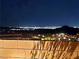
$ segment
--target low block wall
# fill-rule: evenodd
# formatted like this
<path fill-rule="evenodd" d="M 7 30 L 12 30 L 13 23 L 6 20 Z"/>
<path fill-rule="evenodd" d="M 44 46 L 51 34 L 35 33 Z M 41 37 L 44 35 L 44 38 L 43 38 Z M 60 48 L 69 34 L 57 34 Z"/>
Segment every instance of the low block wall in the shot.
<path fill-rule="evenodd" d="M 34 58 L 39 59 L 79 59 L 79 42 L 63 42 L 59 41 L 61 42 L 49 41 L 37 41 L 33 40 L 35 41 L 31 40 L 0 40 L 0 59 L 36 59 Z"/>

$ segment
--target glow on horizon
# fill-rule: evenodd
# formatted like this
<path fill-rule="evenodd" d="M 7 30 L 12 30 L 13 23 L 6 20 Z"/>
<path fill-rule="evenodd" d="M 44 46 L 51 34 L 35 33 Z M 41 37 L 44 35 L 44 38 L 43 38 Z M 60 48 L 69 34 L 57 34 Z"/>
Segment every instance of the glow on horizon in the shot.
<path fill-rule="evenodd" d="M 33 27 L 21 27 L 19 28 L 28 29 L 54 29 L 62 27 L 60 26 L 49 26 L 41 27 L 35 26 Z"/>

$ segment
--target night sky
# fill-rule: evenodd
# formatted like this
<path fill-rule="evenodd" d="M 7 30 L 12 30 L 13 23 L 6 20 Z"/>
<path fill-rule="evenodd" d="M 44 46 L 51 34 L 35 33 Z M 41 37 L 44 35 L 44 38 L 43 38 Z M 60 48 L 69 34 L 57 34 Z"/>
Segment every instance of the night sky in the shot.
<path fill-rule="evenodd" d="M 2 1 L 0 0 L 0 26 L 61 26 L 65 25 L 74 26 L 79 26 L 79 0 L 2 0 Z"/>

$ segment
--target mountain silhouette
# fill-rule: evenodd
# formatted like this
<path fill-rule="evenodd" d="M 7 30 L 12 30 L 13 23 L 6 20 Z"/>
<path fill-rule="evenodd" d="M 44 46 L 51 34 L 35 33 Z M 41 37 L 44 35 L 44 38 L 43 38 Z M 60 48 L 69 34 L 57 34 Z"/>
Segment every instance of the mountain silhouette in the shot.
<path fill-rule="evenodd" d="M 59 27 L 61 28 L 51 29 L 41 29 L 29 30 L 23 30 L 21 29 L 23 28 L 11 27 L 0 27 L 0 34 L 3 33 L 8 33 L 6 32 L 13 33 L 11 32 L 20 33 L 26 33 L 39 34 L 52 34 L 61 33 L 65 33 L 71 35 L 77 35 L 75 34 L 79 33 L 79 28 L 76 28 L 65 25 L 66 26 Z M 22 30 L 10 30 L 12 29 L 20 29 Z"/>

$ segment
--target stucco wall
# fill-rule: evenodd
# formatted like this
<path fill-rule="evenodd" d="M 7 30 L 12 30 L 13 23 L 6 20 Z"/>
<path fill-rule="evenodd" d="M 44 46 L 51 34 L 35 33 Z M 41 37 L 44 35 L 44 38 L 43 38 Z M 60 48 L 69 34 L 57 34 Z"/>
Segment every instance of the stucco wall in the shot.
<path fill-rule="evenodd" d="M 36 59 L 34 58 L 41 59 L 47 59 L 45 58 L 50 59 L 79 59 L 79 42 L 62 42 L 48 41 L 39 41 L 25 40 L 0 40 L 0 59 L 34 59 L 32 58 Z"/>

